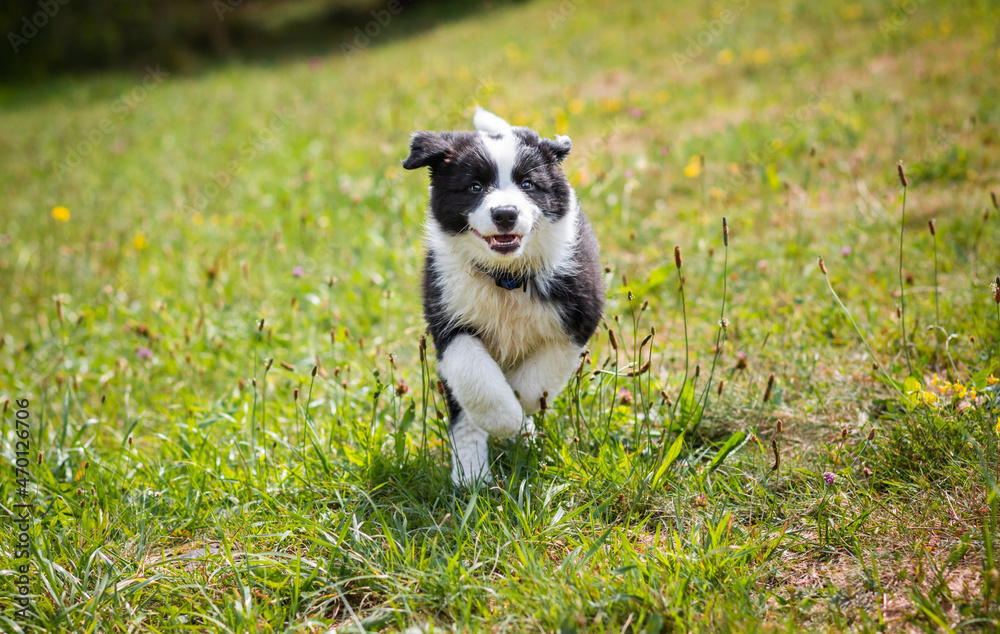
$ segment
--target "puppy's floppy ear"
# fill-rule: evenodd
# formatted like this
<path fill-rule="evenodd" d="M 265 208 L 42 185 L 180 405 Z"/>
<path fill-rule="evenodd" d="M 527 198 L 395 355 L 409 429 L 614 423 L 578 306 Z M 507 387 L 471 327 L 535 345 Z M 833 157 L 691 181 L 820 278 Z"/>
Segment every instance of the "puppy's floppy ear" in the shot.
<path fill-rule="evenodd" d="M 543 138 L 539 142 L 539 146 L 549 153 L 553 158 L 556 163 L 561 163 L 568 155 L 571 149 L 572 145 L 571 139 L 567 136 L 563 135 L 559 135 L 554 139 Z"/>
<path fill-rule="evenodd" d="M 401 164 L 407 171 L 423 167 L 436 165 L 446 158 L 451 149 L 451 142 L 441 134 L 429 131 L 422 131 L 412 134 L 410 154 Z"/>

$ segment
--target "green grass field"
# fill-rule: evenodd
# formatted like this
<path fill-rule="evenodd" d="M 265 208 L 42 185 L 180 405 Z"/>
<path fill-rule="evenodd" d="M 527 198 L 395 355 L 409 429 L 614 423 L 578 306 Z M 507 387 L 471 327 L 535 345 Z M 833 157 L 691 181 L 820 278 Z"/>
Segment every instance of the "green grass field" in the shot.
<path fill-rule="evenodd" d="M 990 286 L 1000 271 L 1000 215 L 989 195 L 1000 187 L 1000 12 L 994 2 L 725 2 L 683 7 L 646 2 L 556 0 L 495 5 L 441 21 L 440 9 L 406 4 L 365 48 L 346 56 L 335 39 L 320 57 L 222 63 L 198 74 L 108 74 L 0 90 L 0 382 L 4 514 L 31 502 L 26 559 L 14 520 L 0 522 L 0 630 L 7 632 L 655 631 L 997 631 L 1000 618 L 998 486 L 1000 307 Z M 608 288 L 606 319 L 571 385 L 536 420 L 544 435 L 536 445 L 494 440 L 494 485 L 471 493 L 454 489 L 432 351 L 421 355 L 420 267 L 427 175 L 401 170 L 411 130 L 469 128 L 476 103 L 547 136 L 570 134 L 575 144 L 565 168 L 601 240 Z M 20 565 L 27 565 L 30 609 L 18 614 Z M 31 446 L 16 446 L 24 399 Z M 898 160 L 909 178 L 904 211 Z"/>

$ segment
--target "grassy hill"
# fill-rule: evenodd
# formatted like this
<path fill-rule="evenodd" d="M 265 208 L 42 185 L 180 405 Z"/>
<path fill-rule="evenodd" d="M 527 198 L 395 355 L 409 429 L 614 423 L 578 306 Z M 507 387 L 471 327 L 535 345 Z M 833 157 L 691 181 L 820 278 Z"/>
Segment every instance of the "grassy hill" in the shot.
<path fill-rule="evenodd" d="M 795 631 L 996 629 L 1000 613 L 997 511 L 1000 315 L 990 284 L 1000 272 L 1000 214 L 989 192 L 1000 191 L 1000 12 L 992 2 L 722 2 L 699 5 L 567 0 L 490 5 L 442 21 L 438 6 L 410 3 L 330 40 L 323 56 L 223 63 L 194 76 L 161 63 L 138 73 L 66 78 L 0 91 L 0 386 L 4 508 L 31 501 L 30 557 L 19 557 L 17 524 L 1 522 L 0 569 L 29 565 L 30 616 L 12 612 L 21 593 L 16 574 L 0 576 L 3 631 L 452 631 Z M 572 384 L 536 422 L 545 435 L 535 446 L 495 440 L 494 486 L 470 493 L 451 487 L 443 399 L 436 392 L 432 349 L 423 355 L 419 287 L 427 175 L 401 170 L 412 130 L 469 128 L 476 103 L 545 135 L 570 134 L 575 144 L 565 168 L 600 238 L 608 288 L 607 318 Z M 26 410 L 31 447 L 17 447 L 16 411 Z"/>

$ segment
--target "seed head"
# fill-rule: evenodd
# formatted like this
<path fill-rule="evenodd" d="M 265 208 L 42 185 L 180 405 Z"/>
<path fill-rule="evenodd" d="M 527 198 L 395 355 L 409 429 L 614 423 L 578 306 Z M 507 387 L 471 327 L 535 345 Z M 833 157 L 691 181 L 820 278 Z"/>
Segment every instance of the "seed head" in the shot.
<path fill-rule="evenodd" d="M 299 388 L 295 387 L 293 391 L 293 400 L 298 403 L 299 393 Z"/>
<path fill-rule="evenodd" d="M 697 378 L 700 376 L 701 369 L 700 364 L 697 364 L 694 373 L 694 377 Z"/>
<path fill-rule="evenodd" d="M 626 375 L 631 376 L 637 376 L 641 375 L 645 373 L 649 370 L 651 362 L 648 359 L 644 364 L 636 370 L 631 371 Z"/>
<path fill-rule="evenodd" d="M 717 395 L 721 397 L 722 394 L 724 389 L 725 384 L 725 380 L 720 380 L 718 386 L 717 391 Z"/>
<path fill-rule="evenodd" d="M 767 385 L 763 399 L 763 402 L 766 403 L 770 400 L 773 388 L 775 381 L 775 376 L 773 372 L 769 376 Z"/>
<path fill-rule="evenodd" d="M 991 285 L 991 288 L 993 292 L 993 298 L 996 303 L 1000 304 L 1000 276 L 997 276 L 995 280 Z"/>
<path fill-rule="evenodd" d="M 265 366 L 265 372 L 267 372 L 272 367 L 274 359 L 273 358 L 269 358 L 266 363 Z"/>
<path fill-rule="evenodd" d="M 58 320 L 62 323 L 64 319 L 63 308 L 61 298 L 57 297 L 55 298 Z"/>
<path fill-rule="evenodd" d="M 397 396 L 403 396 L 409 392 L 409 387 L 401 379 L 395 388 L 395 392 Z"/>
<path fill-rule="evenodd" d="M 991 196 L 991 200 L 994 207 L 996 209 L 1000 210 L 1000 201 L 998 201 L 998 197 L 995 191 L 991 191 L 990 196 Z"/>
<path fill-rule="evenodd" d="M 682 258 L 681 249 L 679 245 L 675 245 L 674 252 L 674 258 L 675 264 L 677 269 L 680 269 L 682 265 Z"/>
<path fill-rule="evenodd" d="M 776 423 L 776 433 L 781 434 L 783 430 L 783 423 L 781 419 L 778 419 Z"/>
<path fill-rule="evenodd" d="M 618 349 L 618 342 L 614 330 L 609 328 L 609 336 L 610 344 L 615 351 L 619 350 Z"/>
<path fill-rule="evenodd" d="M 818 264 L 819 268 L 824 275 L 827 275 L 828 273 L 825 263 L 822 256 L 818 256 Z"/>
<path fill-rule="evenodd" d="M 875 430 L 873 427 L 869 432 L 869 433 L 866 440 L 871 441 L 874 439 L 875 435 Z"/>
<path fill-rule="evenodd" d="M 439 379 L 437 382 L 436 387 L 439 394 L 443 396 L 445 393 L 444 386 L 443 382 Z"/>
<path fill-rule="evenodd" d="M 736 370 L 746 370 L 748 367 L 748 360 L 747 355 L 744 351 L 737 352 L 737 359 L 735 367 Z"/>
<path fill-rule="evenodd" d="M 260 333 L 263 329 L 265 324 L 265 319 L 261 318 L 258 323 L 258 327 L 257 329 Z"/>
<path fill-rule="evenodd" d="M 724 246 L 728 246 L 729 242 L 729 228 L 727 223 L 727 219 L 723 216 L 722 222 L 723 230 Z"/>
<path fill-rule="evenodd" d="M 547 410 L 547 397 L 546 399 L 547 392 L 542 395 L 539 399 L 540 410 L 543 415 Z"/>
<path fill-rule="evenodd" d="M 928 224 L 929 230 L 932 236 L 936 236 L 936 230 L 935 221 L 936 220 L 932 219 L 928 221 Z"/>
<path fill-rule="evenodd" d="M 780 454 L 778 446 L 776 440 L 772 439 L 771 446 L 775 461 L 772 467 L 772 471 L 777 471 L 780 466 Z"/>
<path fill-rule="evenodd" d="M 897 170 L 900 181 L 903 187 L 905 188 L 909 185 L 905 175 L 902 163 L 900 160 L 897 165 Z"/>

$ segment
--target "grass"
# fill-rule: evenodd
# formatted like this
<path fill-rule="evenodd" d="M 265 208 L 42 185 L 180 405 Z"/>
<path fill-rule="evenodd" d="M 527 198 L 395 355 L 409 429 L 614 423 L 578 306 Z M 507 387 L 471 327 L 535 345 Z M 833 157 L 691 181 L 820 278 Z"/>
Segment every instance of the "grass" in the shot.
<path fill-rule="evenodd" d="M 0 344 L 3 463 L 15 465 L 15 402 L 30 399 L 31 614 L 23 619 L 4 608 L 3 631 L 383 631 L 997 630 L 997 386 L 1000 315 L 989 286 L 1000 269 L 1000 215 L 989 200 L 998 183 L 1000 124 L 998 13 L 992 3 L 917 3 L 914 11 L 877 2 L 733 6 L 734 19 L 713 36 L 717 8 L 601 2 L 505 4 L 427 29 L 421 7 L 408 6 L 362 54 L 345 58 L 334 41 L 326 57 L 249 65 L 233 61 L 192 77 L 174 73 L 142 92 L 142 74 L 65 79 L 0 92 Z M 606 322 L 569 386 L 535 422 L 545 432 L 536 446 L 494 441 L 496 485 L 468 493 L 451 487 L 443 400 L 437 392 L 432 351 L 423 349 L 418 288 L 426 180 L 399 167 L 411 130 L 467 127 L 476 102 L 547 135 L 570 133 L 575 147 L 565 167 L 601 240 L 608 284 Z M 4 521 L 0 567 L 12 571 L 16 527 Z M 12 474 L 0 483 L 5 511 L 20 499 Z M 905 226 L 897 160 L 910 179 Z M 17 598 L 12 574 L 0 580 L 5 607 Z M 93 149 L 76 158 L 67 149 L 89 140 Z M 906 330 L 894 310 L 906 303 Z"/>

